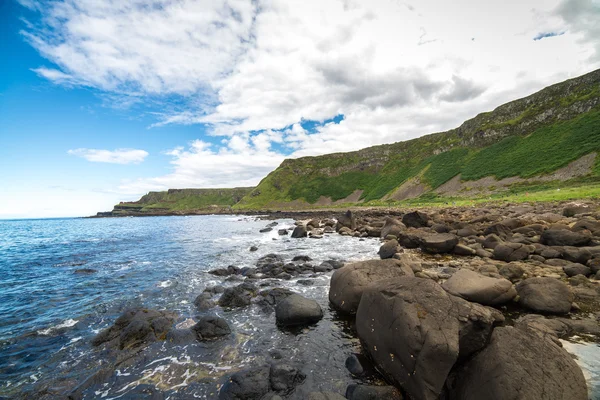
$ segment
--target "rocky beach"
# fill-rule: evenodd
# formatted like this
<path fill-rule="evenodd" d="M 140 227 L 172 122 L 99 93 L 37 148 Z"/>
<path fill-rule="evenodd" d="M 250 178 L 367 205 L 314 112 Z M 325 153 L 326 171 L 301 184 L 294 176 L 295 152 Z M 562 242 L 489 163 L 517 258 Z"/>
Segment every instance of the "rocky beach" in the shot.
<path fill-rule="evenodd" d="M 191 316 L 174 309 L 141 304 L 126 308 L 88 340 L 98 365 L 76 382 L 62 377 L 34 388 L 37 398 L 104 398 L 337 399 L 479 399 L 487 397 L 502 399 L 592 399 L 600 397 L 597 367 L 587 365 L 583 370 L 572 352 L 580 344 L 597 356 L 600 302 L 600 213 L 596 202 L 576 203 L 571 202 L 497 205 L 409 210 L 389 209 L 297 214 L 295 220 L 256 219 L 252 226 L 286 251 L 263 254 L 268 241 L 243 248 L 240 260 L 255 257 L 252 266 L 219 260 L 218 267 L 204 271 L 208 284 L 190 294 Z M 362 255 L 348 257 L 332 248 L 327 254 L 312 254 L 328 241 L 360 250 Z M 330 358 L 320 360 L 320 346 L 331 346 Z M 181 357 L 172 356 L 183 349 L 194 349 Z M 164 364 L 164 349 L 169 349 L 169 362 Z"/>

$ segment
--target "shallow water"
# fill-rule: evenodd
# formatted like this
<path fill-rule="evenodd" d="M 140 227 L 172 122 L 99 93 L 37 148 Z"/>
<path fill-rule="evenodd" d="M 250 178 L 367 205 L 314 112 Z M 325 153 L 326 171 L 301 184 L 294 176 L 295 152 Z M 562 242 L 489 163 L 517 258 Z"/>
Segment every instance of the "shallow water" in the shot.
<path fill-rule="evenodd" d="M 178 324 L 185 327 L 199 314 L 191 302 L 206 287 L 222 281 L 206 272 L 210 269 L 235 265 L 239 267 L 253 266 L 258 258 L 269 253 L 279 253 L 288 260 L 297 255 L 309 255 L 315 264 L 327 259 L 356 260 L 373 258 L 380 243 L 375 238 L 362 241 L 329 234 L 322 239 L 289 239 L 277 235 L 277 229 L 292 226 L 292 220 L 281 220 L 272 232 L 258 233 L 268 222 L 246 217 L 230 216 L 194 216 L 103 219 L 68 219 L 0 221 L 0 396 L 28 397 L 68 390 L 94 372 L 94 368 L 105 363 L 102 353 L 90 346 L 90 339 L 102 329 L 110 325 L 125 308 L 136 305 L 175 311 L 179 314 Z M 180 346 L 160 342 L 149 347 L 142 357 L 85 392 L 85 398 L 125 398 L 149 386 L 159 388 L 173 399 L 194 396 L 201 398 L 212 398 L 227 375 L 242 367 L 261 363 L 269 359 L 269 351 L 278 350 L 287 362 L 301 366 L 308 377 L 293 395 L 300 399 L 313 390 L 330 390 L 342 393 L 347 385 L 355 381 L 345 369 L 344 362 L 348 355 L 359 350 L 359 344 L 351 333 L 352 326 L 329 309 L 327 298 L 329 275 L 316 277 L 312 286 L 301 286 L 292 281 L 277 282 L 276 286 L 285 286 L 317 300 L 325 310 L 325 317 L 319 324 L 299 332 L 286 332 L 276 328 L 273 314 L 266 314 L 257 306 L 228 312 L 216 307 L 216 313 L 226 318 L 234 328 L 235 336 L 221 341 Z M 74 273 L 81 268 L 95 269 L 96 273 Z M 259 251 L 248 252 L 251 245 L 258 245 Z"/>

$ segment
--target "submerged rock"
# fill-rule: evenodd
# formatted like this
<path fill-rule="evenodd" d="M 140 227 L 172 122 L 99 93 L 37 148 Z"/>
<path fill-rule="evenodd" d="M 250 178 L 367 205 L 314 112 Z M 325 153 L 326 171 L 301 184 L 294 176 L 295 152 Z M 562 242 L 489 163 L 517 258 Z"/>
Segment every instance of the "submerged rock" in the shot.
<path fill-rule="evenodd" d="M 233 374 L 229 379 L 222 387 L 219 393 L 219 400 L 256 400 L 260 399 L 270 391 L 270 383 L 269 379 L 270 371 L 270 366 L 261 366 L 244 370 Z"/>
<path fill-rule="evenodd" d="M 215 316 L 204 316 L 191 328 L 195 333 L 199 341 L 204 341 L 217 338 L 231 334 L 231 329 L 229 325 L 225 319 Z"/>
<path fill-rule="evenodd" d="M 258 289 L 255 285 L 245 282 L 237 286 L 225 289 L 219 300 L 219 305 L 222 307 L 243 307 L 251 304 L 251 299 L 258 294 Z"/>

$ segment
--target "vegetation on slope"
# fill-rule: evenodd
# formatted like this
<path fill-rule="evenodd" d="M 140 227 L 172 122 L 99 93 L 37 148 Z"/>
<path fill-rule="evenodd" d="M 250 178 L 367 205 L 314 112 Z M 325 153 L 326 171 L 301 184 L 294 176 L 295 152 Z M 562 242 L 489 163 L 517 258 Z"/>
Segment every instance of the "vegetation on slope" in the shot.
<path fill-rule="evenodd" d="M 363 190 L 361 199 L 368 202 L 382 199 L 408 180 L 422 173 L 421 182 L 433 190 L 460 173 L 463 180 L 475 180 L 489 175 L 500 179 L 513 176 L 530 177 L 551 172 L 588 153 L 600 150 L 600 69 L 583 76 L 551 86 L 531 96 L 502 105 L 492 112 L 483 113 L 452 130 L 394 144 L 377 146 L 350 153 L 342 153 L 284 161 L 281 166 L 266 177 L 251 194 L 245 197 L 236 207 L 243 209 L 258 209 L 273 206 L 280 207 L 295 200 L 313 204 L 323 195 L 334 201 L 344 199 L 357 190 Z"/>

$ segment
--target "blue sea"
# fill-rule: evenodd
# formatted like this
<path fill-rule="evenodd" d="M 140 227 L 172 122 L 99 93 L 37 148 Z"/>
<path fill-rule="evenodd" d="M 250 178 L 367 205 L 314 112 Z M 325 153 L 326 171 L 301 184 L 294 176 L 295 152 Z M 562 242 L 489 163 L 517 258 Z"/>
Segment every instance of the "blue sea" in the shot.
<path fill-rule="evenodd" d="M 381 243 L 376 239 L 359 240 L 332 234 L 319 239 L 293 239 L 276 234 L 278 229 L 293 227 L 293 220 L 276 220 L 278 224 L 272 232 L 259 233 L 269 222 L 251 216 L 224 216 L 152 217 L 138 218 L 8 220 L 0 220 L 0 398 L 29 399 L 55 399 L 72 390 L 107 364 L 106 355 L 89 342 L 101 330 L 109 326 L 127 307 L 140 306 L 178 312 L 177 327 L 189 327 L 199 314 L 192 302 L 206 287 L 217 284 L 236 285 L 209 274 L 208 270 L 229 266 L 252 267 L 260 257 L 270 253 L 281 254 L 287 261 L 298 255 L 309 255 L 315 264 L 330 259 L 349 261 L 374 258 Z M 244 367 L 264 363 L 275 350 L 289 363 L 300 366 L 308 377 L 297 389 L 293 398 L 306 398 L 308 392 L 319 390 L 343 393 L 348 384 L 378 379 L 374 377 L 357 380 L 346 370 L 344 363 L 349 354 L 360 352 L 360 344 L 354 335 L 351 321 L 342 318 L 329 308 L 327 299 L 330 273 L 313 278 L 310 285 L 298 285 L 297 280 L 269 282 L 272 286 L 287 287 L 319 302 L 325 313 L 324 319 L 315 326 L 294 333 L 278 330 L 273 314 L 266 314 L 255 306 L 233 311 L 211 310 L 229 321 L 236 334 L 226 340 L 181 346 L 158 342 L 150 346 L 135 361 L 125 362 L 113 373 L 95 381 L 83 394 L 84 399 L 114 399 L 147 398 L 149 387 L 168 399 L 213 398 L 228 375 Z M 565 347 L 577 356 L 596 398 L 600 398 L 600 357 L 597 344 L 565 343 Z M 251 246 L 259 247 L 255 253 L 248 250 Z"/>

